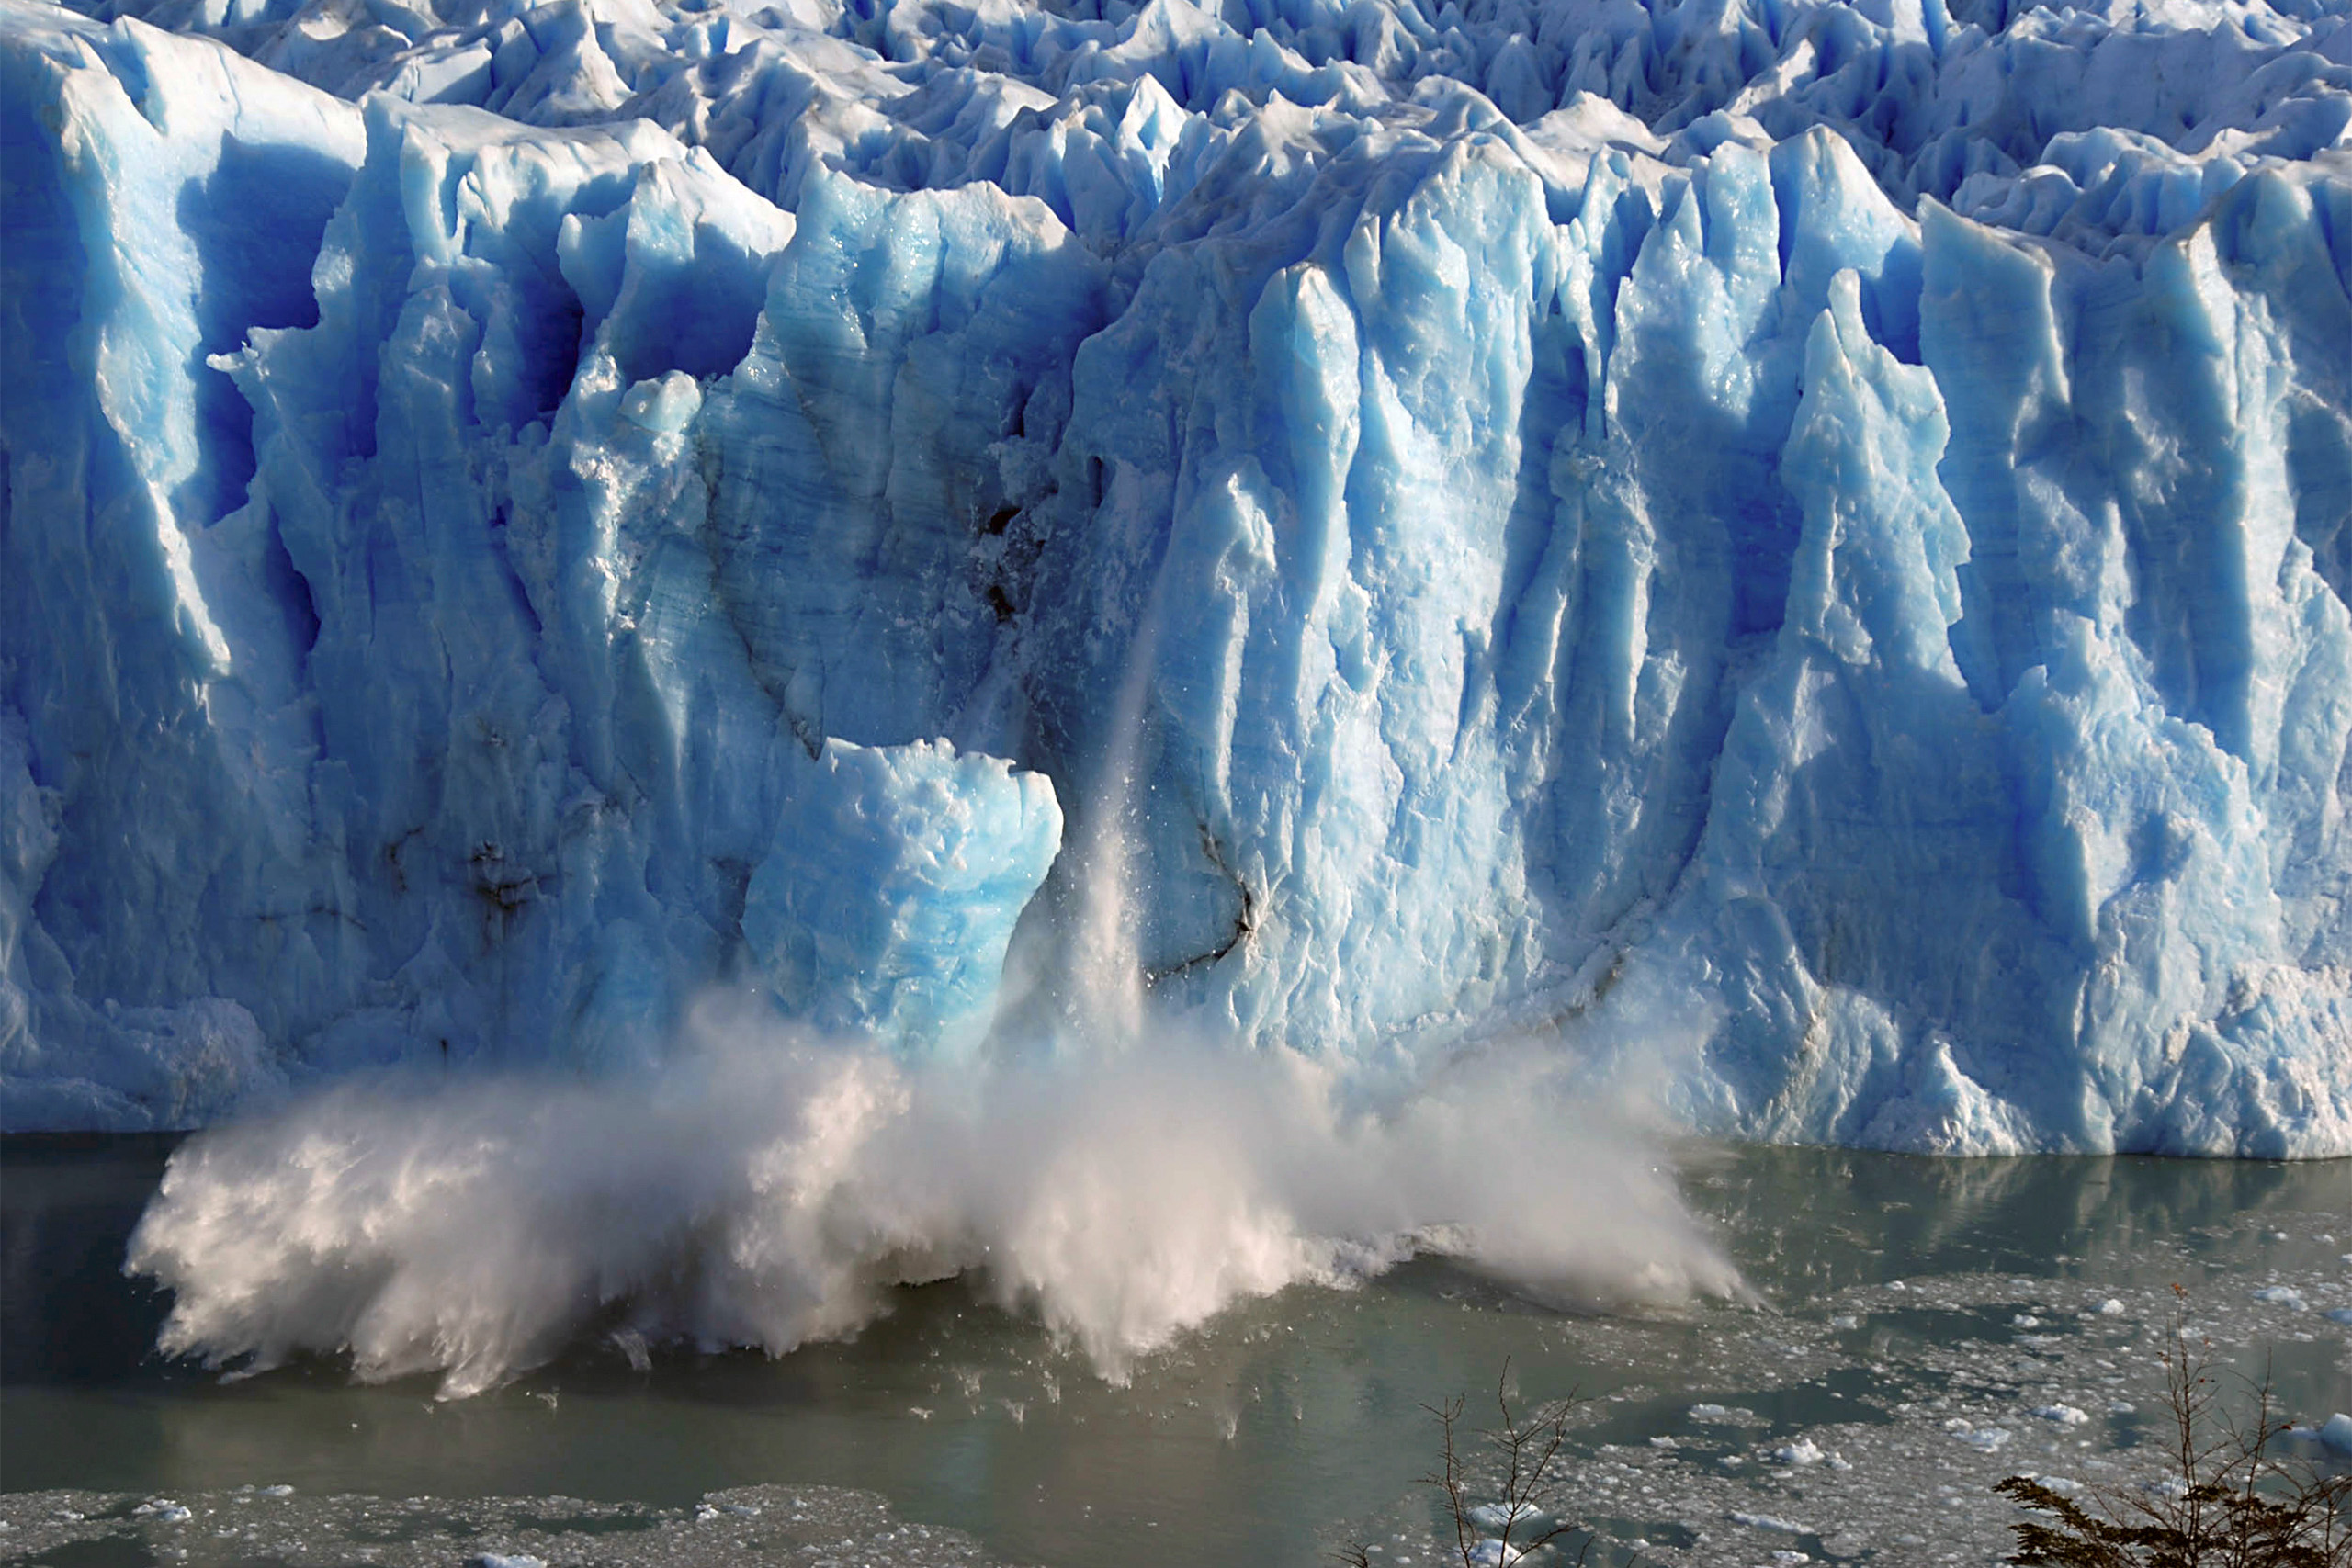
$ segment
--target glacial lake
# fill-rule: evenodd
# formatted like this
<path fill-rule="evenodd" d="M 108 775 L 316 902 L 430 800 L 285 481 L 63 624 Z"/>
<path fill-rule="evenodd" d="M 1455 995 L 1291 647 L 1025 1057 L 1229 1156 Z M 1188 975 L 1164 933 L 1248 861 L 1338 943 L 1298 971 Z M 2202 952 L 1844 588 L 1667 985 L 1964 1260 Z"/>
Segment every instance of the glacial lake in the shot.
<path fill-rule="evenodd" d="M 649 1371 L 596 1344 L 483 1396 L 436 1403 L 430 1381 L 361 1387 L 328 1360 L 232 1382 L 151 1353 L 164 1301 L 119 1273 L 124 1242 L 164 1167 L 169 1139 L 10 1138 L 0 1150 L 0 1560 L 42 1563 L 465 1562 L 486 1551 L 530 1551 L 548 1562 L 895 1564 L 999 1561 L 1065 1568 L 1317 1564 L 1346 1541 L 1374 1544 L 1373 1562 L 1429 1568 L 1453 1531 L 1424 1476 L 1439 1454 L 1428 1405 L 1466 1393 L 1478 1423 L 1506 1368 L 1520 1409 L 1575 1393 L 1567 1491 L 1607 1543 L 1594 1562 L 1980 1564 L 1999 1560 L 2017 1512 L 1989 1486 L 2010 1472 L 2098 1486 L 2133 1482 L 2163 1410 L 2157 1352 L 2177 1313 L 2222 1374 L 2269 1375 L 2283 1413 L 2309 1425 L 2352 1407 L 2352 1160 L 2294 1165 L 2079 1157 L 1953 1162 L 1826 1150 L 1684 1149 L 1681 1182 L 1761 1299 L 1657 1318 L 1577 1317 L 1539 1308 L 1442 1259 L 1417 1259 L 1357 1290 L 1296 1288 L 1222 1314 L 1114 1388 L 1036 1328 L 951 1283 L 899 1292 L 891 1314 L 854 1339 L 783 1357 L 657 1353 Z"/>

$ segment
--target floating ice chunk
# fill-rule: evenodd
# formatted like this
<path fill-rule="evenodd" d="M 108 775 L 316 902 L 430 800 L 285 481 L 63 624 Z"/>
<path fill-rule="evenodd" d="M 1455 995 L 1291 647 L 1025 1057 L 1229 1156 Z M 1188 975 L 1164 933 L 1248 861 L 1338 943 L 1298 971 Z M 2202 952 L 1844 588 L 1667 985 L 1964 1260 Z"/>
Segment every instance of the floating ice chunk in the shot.
<path fill-rule="evenodd" d="M 2279 1285 L 2261 1288 L 2252 1292 L 2252 1299 L 2258 1303 L 2283 1307 L 2293 1312 L 2308 1311 L 2308 1303 L 2301 1292 L 2293 1287 Z"/>
<path fill-rule="evenodd" d="M 1801 1438 L 1796 1441 L 1770 1450 L 1768 1457 L 1773 1463 L 1799 1467 L 1808 1467 L 1821 1462 L 1829 1456 L 1810 1438 Z"/>
<path fill-rule="evenodd" d="M 2011 1433 L 2006 1428 L 1996 1427 L 1977 1427 L 1964 1418 L 1954 1417 L 1945 1423 L 1945 1430 L 1964 1444 L 1985 1453 L 1996 1451 L 2010 1440 Z"/>
<path fill-rule="evenodd" d="M 1501 1504 L 1485 1504 L 1475 1506 L 1466 1511 L 1465 1516 L 1473 1526 L 1481 1530 L 1500 1531 L 1507 1526 L 1515 1527 L 1513 1532 L 1524 1536 L 1527 1527 L 1540 1517 L 1536 1511 L 1524 1506 L 1515 1509 Z"/>
<path fill-rule="evenodd" d="M 2063 1427 L 2075 1427 L 2086 1424 L 2091 1419 L 2085 1411 L 2074 1405 L 2064 1404 L 2052 1404 L 2033 1408 L 2031 1414 L 2037 1418 Z"/>
<path fill-rule="evenodd" d="M 1812 1533 L 1809 1527 L 1779 1516 L 1734 1511 L 1726 1515 L 1733 1523 L 1755 1529 L 1790 1535 L 1801 1535 Z"/>
<path fill-rule="evenodd" d="M 2095 1310 L 2098 1315 L 2113 1317 L 2122 1315 L 2126 1310 L 2124 1304 L 2120 1299 L 2109 1297 L 2100 1302 Z"/>

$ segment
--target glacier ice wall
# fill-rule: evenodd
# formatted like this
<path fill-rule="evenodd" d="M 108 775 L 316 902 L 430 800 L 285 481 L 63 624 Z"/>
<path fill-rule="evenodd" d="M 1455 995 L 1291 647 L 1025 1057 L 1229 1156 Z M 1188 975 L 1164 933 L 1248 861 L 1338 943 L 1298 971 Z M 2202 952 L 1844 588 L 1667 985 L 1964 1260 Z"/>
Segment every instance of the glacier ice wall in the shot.
<path fill-rule="evenodd" d="M 1154 1001 L 1204 1025 L 1403 1073 L 1494 1032 L 1560 1032 L 1643 1076 L 1695 1125 L 1747 1136 L 1928 1149 L 2352 1154 L 2352 11 L 2335 0 L 0 0 L 0 1115 L 10 1127 L 191 1125 L 374 1063 L 631 1063 L 710 985 L 757 986 L 790 1016 L 957 1059 L 1049 987 L 1102 844 L 1115 841 Z"/>

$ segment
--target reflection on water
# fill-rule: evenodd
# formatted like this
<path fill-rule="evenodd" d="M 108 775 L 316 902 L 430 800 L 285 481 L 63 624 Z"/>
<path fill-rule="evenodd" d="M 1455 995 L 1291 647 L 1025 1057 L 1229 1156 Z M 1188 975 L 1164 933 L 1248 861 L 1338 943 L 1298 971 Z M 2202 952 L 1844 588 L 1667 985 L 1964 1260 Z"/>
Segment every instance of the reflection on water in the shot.
<path fill-rule="evenodd" d="M 1697 1156 L 1685 1182 L 1694 1202 L 1718 1223 L 1739 1262 L 1767 1292 L 1804 1294 L 1917 1272 L 2007 1271 L 2060 1277 L 2110 1276 L 2114 1267 L 2163 1269 L 2177 1246 L 2211 1244 L 2263 1212 L 2352 1214 L 2352 1160 L 2290 1163 L 2123 1157 L 2052 1156 L 1958 1160 L 1819 1149 L 1747 1149 Z"/>
<path fill-rule="evenodd" d="M 2132 1345 L 2177 1282 L 2223 1352 L 2256 1368 L 2267 1353 L 2289 1408 L 2304 1416 L 2352 1408 L 2346 1326 L 2326 1314 L 2352 1305 L 2352 1161 L 2299 1165 L 2073 1158 L 1952 1162 L 1813 1150 L 1687 1150 L 1684 1187 L 1770 1306 L 1641 1321 L 1561 1317 L 1440 1261 L 1414 1261 L 1358 1292 L 1297 1288 L 1226 1314 L 1114 1389 L 1036 1330 L 952 1283 L 899 1292 L 891 1315 L 851 1341 L 786 1356 L 660 1354 L 645 1372 L 611 1347 L 585 1346 L 528 1378 L 473 1400 L 436 1404 L 427 1381 L 363 1388 L 323 1362 L 227 1384 L 148 1351 L 165 1303 L 119 1274 L 122 1245 L 162 1170 L 168 1140 L 15 1140 L 0 1147 L 0 1375 L 6 1386 L 0 1466 L 10 1492 L 70 1486 L 151 1494 L 286 1483 L 302 1491 L 466 1497 L 551 1495 L 680 1508 L 716 1488 L 776 1483 L 864 1487 L 888 1495 L 905 1517 L 967 1529 L 1001 1555 L 1045 1563 L 1315 1562 L 1339 1529 L 1410 1535 L 1431 1513 L 1414 1483 L 1430 1460 L 1424 1402 L 1490 1385 L 1507 1357 L 1525 1399 L 1579 1392 L 1594 1401 L 1577 1436 L 1596 1488 L 1623 1487 L 1624 1530 L 1670 1549 L 1736 1512 L 1722 1487 L 1778 1484 L 1819 1513 L 1841 1507 L 1826 1469 L 1781 1484 L 1762 1481 L 1755 1453 L 1797 1431 L 1835 1431 L 1865 1475 L 1870 1431 L 1943 1434 L 1942 1399 L 1984 1425 L 2046 1383 L 2098 1406 L 2137 1375 Z M 1987 1463 L 2094 1455 L 2090 1437 L 2052 1435 L 2002 1415 L 2017 1436 Z M 1606 1443 L 1673 1458 L 1686 1484 L 1613 1455 Z M 2292 1281 L 2304 1309 L 2250 1303 L 2255 1288 Z M 2129 1446 L 2131 1418 L 2100 1416 L 2098 1452 Z M 1687 1413 L 1703 1401 L 1741 1412 L 1730 1424 L 1693 1425 Z M 1688 1516 L 1642 1522 L 1645 1486 Z M 2088 1302 L 2127 1300 L 2129 1312 L 2103 1320 Z"/>

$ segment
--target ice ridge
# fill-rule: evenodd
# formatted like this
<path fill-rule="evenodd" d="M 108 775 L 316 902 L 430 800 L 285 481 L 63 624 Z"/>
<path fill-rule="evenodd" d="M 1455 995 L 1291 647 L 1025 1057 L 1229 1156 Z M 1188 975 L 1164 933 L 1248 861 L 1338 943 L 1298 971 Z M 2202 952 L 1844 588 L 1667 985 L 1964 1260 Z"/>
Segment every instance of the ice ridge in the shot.
<path fill-rule="evenodd" d="M 1561 1032 L 1713 1132 L 1912 1149 L 2352 1155 L 2352 10 L 2335 0 L 162 0 L 88 7 L 1 0 L 0 1118 L 9 1128 L 193 1126 L 368 1065 L 637 1063 L 709 986 L 758 987 L 789 1017 L 958 1060 L 1034 1008 L 1106 822 L 1130 872 L 1136 963 L 1159 1008 L 1209 1028 L 1402 1074 L 1495 1032 Z"/>

